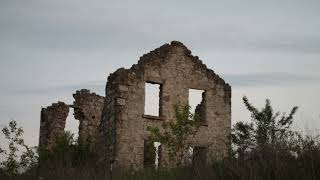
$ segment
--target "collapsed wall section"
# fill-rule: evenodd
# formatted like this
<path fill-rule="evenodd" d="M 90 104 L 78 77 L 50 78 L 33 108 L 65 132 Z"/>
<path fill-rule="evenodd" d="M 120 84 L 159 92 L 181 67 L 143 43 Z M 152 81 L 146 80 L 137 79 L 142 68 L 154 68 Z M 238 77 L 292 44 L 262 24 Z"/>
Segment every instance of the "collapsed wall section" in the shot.
<path fill-rule="evenodd" d="M 75 99 L 72 107 L 74 108 L 74 113 L 75 119 L 79 120 L 79 139 L 85 141 L 89 141 L 93 144 L 96 140 L 99 125 L 101 120 L 101 116 L 104 104 L 105 98 L 94 93 L 91 93 L 90 90 L 84 89 L 80 90 L 79 90 L 74 94 L 73 95 L 74 99 Z"/>
<path fill-rule="evenodd" d="M 66 123 L 66 121 L 69 111 L 69 106 L 63 102 L 57 102 L 59 103 L 54 103 L 50 106 L 46 108 L 42 108 L 41 112 L 40 125 L 40 127 L 39 148 L 43 150 L 52 150 L 58 137 L 63 135 Z"/>

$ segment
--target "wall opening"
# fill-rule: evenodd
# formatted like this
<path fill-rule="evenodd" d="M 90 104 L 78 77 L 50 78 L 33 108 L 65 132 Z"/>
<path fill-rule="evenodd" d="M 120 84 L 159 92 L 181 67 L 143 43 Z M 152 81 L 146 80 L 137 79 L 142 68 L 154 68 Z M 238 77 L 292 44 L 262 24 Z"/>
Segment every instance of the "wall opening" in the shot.
<path fill-rule="evenodd" d="M 145 140 L 144 143 L 144 168 L 151 168 L 158 169 L 159 165 L 160 167 L 162 147 L 160 142 L 154 142 L 149 140 Z"/>
<path fill-rule="evenodd" d="M 159 117 L 161 114 L 160 100 L 161 96 L 162 89 L 162 85 L 160 84 L 146 82 L 145 85 L 145 99 L 144 114 L 147 115 L 155 116 Z"/>
<path fill-rule="evenodd" d="M 185 161 L 186 161 L 185 164 L 188 165 L 192 165 L 193 158 L 193 154 L 194 148 L 193 147 L 189 147 L 187 151 Z"/>
<path fill-rule="evenodd" d="M 207 147 L 194 147 L 193 150 L 192 162 L 193 166 L 200 167 L 204 167 L 205 163 L 206 165 L 207 159 Z"/>
<path fill-rule="evenodd" d="M 74 115 L 74 110 L 73 108 L 69 108 L 69 112 L 68 116 L 66 120 L 65 132 L 68 131 L 72 133 L 73 135 L 74 133 L 74 138 L 77 139 L 79 135 L 79 121 L 75 119 L 73 113 Z"/>
<path fill-rule="evenodd" d="M 197 119 L 205 124 L 206 122 L 206 105 L 205 101 L 206 91 L 203 90 L 189 89 L 189 105 L 191 108 L 191 112 L 196 115 Z"/>

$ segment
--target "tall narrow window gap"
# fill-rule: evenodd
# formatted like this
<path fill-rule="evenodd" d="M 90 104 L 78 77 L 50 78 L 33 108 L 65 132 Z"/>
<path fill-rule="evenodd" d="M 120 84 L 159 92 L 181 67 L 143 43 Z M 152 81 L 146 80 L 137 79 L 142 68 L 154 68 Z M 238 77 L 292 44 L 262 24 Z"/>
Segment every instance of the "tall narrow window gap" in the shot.
<path fill-rule="evenodd" d="M 161 84 L 146 82 L 145 85 L 145 99 L 144 114 L 147 115 L 155 116 L 159 117 L 161 115 L 160 100 L 162 86 Z"/>
<path fill-rule="evenodd" d="M 206 105 L 205 101 L 206 91 L 202 90 L 193 89 L 189 89 L 189 105 L 191 108 L 191 112 L 197 116 L 197 120 L 198 120 L 204 123 L 205 125 L 206 121 Z"/>
<path fill-rule="evenodd" d="M 79 120 L 76 120 L 73 115 L 74 114 L 74 110 L 75 109 L 71 108 L 70 107 L 68 116 L 66 120 L 65 131 L 68 131 L 74 135 L 74 138 L 78 138 L 79 134 Z"/>
<path fill-rule="evenodd" d="M 149 140 L 145 140 L 144 143 L 144 167 L 147 168 L 153 168 L 158 169 L 159 165 L 160 167 L 161 157 L 162 152 L 161 154 L 162 147 L 160 142 L 154 142 Z"/>

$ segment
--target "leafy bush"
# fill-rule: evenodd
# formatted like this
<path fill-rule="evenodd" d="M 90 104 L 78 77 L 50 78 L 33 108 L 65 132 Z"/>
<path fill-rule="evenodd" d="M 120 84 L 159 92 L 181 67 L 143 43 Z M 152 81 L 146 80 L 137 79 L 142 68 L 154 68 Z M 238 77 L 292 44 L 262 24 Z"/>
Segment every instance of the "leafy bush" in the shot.
<path fill-rule="evenodd" d="M 176 162 L 177 167 L 181 166 L 183 159 L 188 151 L 190 146 L 188 143 L 187 139 L 196 134 L 199 128 L 201 122 L 199 120 L 197 115 L 191 113 L 191 107 L 188 105 L 177 105 L 173 108 L 175 108 L 175 117 L 176 117 L 175 121 L 167 121 L 162 123 L 162 131 L 157 127 L 147 127 L 147 129 L 151 134 L 151 138 L 152 142 L 159 142 L 167 147 L 169 152 L 169 157 L 172 161 Z"/>
<path fill-rule="evenodd" d="M 17 123 L 16 121 L 12 121 L 9 123 L 9 127 L 7 126 L 2 129 L 2 133 L 4 134 L 6 141 L 7 139 L 8 146 L 7 150 L 5 149 L 0 148 L 0 152 L 4 157 L 4 161 L 0 163 L 0 167 L 1 171 L 4 175 L 11 176 L 17 175 L 21 172 L 27 173 L 31 173 L 35 168 L 37 165 L 37 159 L 38 159 L 36 151 L 36 147 L 30 147 L 25 144 L 23 139 L 22 136 L 24 132 L 22 128 L 23 127 L 17 127 Z M 19 157 L 19 155 L 22 151 L 22 153 Z"/>
<path fill-rule="evenodd" d="M 232 133 L 232 140 L 234 148 L 234 157 L 227 161 L 231 161 L 229 168 L 240 178 L 241 177 L 248 179 L 300 179 L 304 178 L 309 179 L 320 179 L 319 169 L 320 170 L 319 162 L 320 160 L 320 147 L 317 139 L 310 137 L 305 137 L 298 133 L 290 129 L 293 122 L 293 117 L 299 107 L 293 107 L 289 114 L 284 113 L 280 116 L 279 112 L 275 113 L 271 105 L 270 100 L 266 100 L 265 107 L 260 111 L 250 103 L 245 96 L 243 99 L 245 105 L 251 114 L 251 122 L 239 122 L 235 124 Z"/>
<path fill-rule="evenodd" d="M 246 97 L 242 97 L 245 105 L 251 114 L 252 122 L 240 122 L 236 123 L 233 129 L 232 137 L 232 141 L 235 146 L 236 150 L 236 154 L 240 159 L 249 158 L 248 156 L 262 155 L 264 157 L 269 158 L 270 153 L 278 153 L 281 151 L 281 155 L 289 154 L 293 152 L 295 147 L 295 140 L 299 135 L 290 129 L 293 122 L 293 117 L 299 107 L 293 107 L 291 111 L 288 116 L 284 112 L 279 119 L 280 113 L 278 112 L 275 113 L 268 99 L 266 101 L 265 107 L 260 111 L 250 103 Z"/>

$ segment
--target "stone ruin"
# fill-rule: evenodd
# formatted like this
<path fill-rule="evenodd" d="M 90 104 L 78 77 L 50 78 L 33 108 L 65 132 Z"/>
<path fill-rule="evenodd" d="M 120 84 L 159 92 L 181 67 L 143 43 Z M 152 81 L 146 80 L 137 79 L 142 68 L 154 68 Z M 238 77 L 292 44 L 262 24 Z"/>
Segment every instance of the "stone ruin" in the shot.
<path fill-rule="evenodd" d="M 74 115 L 75 119 L 79 120 L 79 139 L 84 140 L 89 139 L 93 141 L 95 141 L 98 135 L 98 128 L 100 124 L 102 112 L 104 105 L 105 98 L 94 93 L 90 93 L 90 90 L 86 90 L 82 89 L 84 90 L 77 91 L 73 96 L 75 100 L 72 106 L 70 106 L 74 108 Z"/>
<path fill-rule="evenodd" d="M 202 125 L 195 137 L 188 139 L 192 145 L 193 154 L 202 154 L 202 160 L 220 159 L 227 156 L 231 147 L 230 135 L 231 131 L 231 87 L 221 78 L 209 69 L 180 42 L 174 41 L 170 44 L 166 44 L 142 56 L 137 64 L 135 64 L 129 69 L 120 68 L 108 77 L 106 88 L 106 96 L 102 97 L 85 90 L 78 91 L 74 96 L 75 100 L 74 104 L 69 106 L 64 103 L 60 102 L 42 110 L 39 146 L 49 148 L 54 147 L 54 139 L 64 131 L 65 121 L 70 107 L 75 109 L 75 118 L 80 121 L 79 136 L 84 137 L 94 137 L 99 157 L 98 163 L 108 166 L 130 169 L 141 169 L 149 165 L 151 160 L 151 164 L 156 162 L 163 167 L 173 167 L 174 163 L 169 160 L 168 151 L 165 146 L 158 146 L 156 158 L 155 153 L 146 151 L 150 133 L 146 130 L 148 126 L 161 127 L 162 121 L 175 121 L 174 104 L 189 104 L 189 89 L 203 90 L 201 103 L 197 106 L 195 111 L 199 113 L 202 121 Z M 157 116 L 152 116 L 145 113 L 145 106 L 150 106 L 145 101 L 145 87 L 147 83 L 159 85 L 159 112 Z M 152 159 L 148 153 L 152 154 Z"/>
<path fill-rule="evenodd" d="M 46 108 L 42 108 L 41 112 L 39 146 L 40 149 L 51 150 L 53 147 L 58 137 L 64 134 L 65 127 L 67 118 L 69 113 L 69 108 L 74 108 L 74 116 L 76 120 L 79 120 L 79 139 L 86 141 L 88 139 L 93 140 L 92 144 L 95 144 L 96 137 L 98 136 L 98 129 L 100 122 L 102 111 L 104 104 L 105 98 L 94 93 L 92 93 L 88 90 L 82 89 L 73 94 L 74 99 L 75 99 L 72 105 L 68 105 L 63 102 L 54 103 L 50 106 Z"/>
<path fill-rule="evenodd" d="M 42 108 L 41 113 L 40 123 L 40 127 L 39 148 L 42 149 L 52 149 L 57 137 L 62 135 L 64 132 L 65 125 L 66 123 L 66 119 L 68 115 L 69 111 L 69 106 L 62 102 L 57 102 L 59 103 L 55 103 L 50 106 L 46 108 Z"/>

